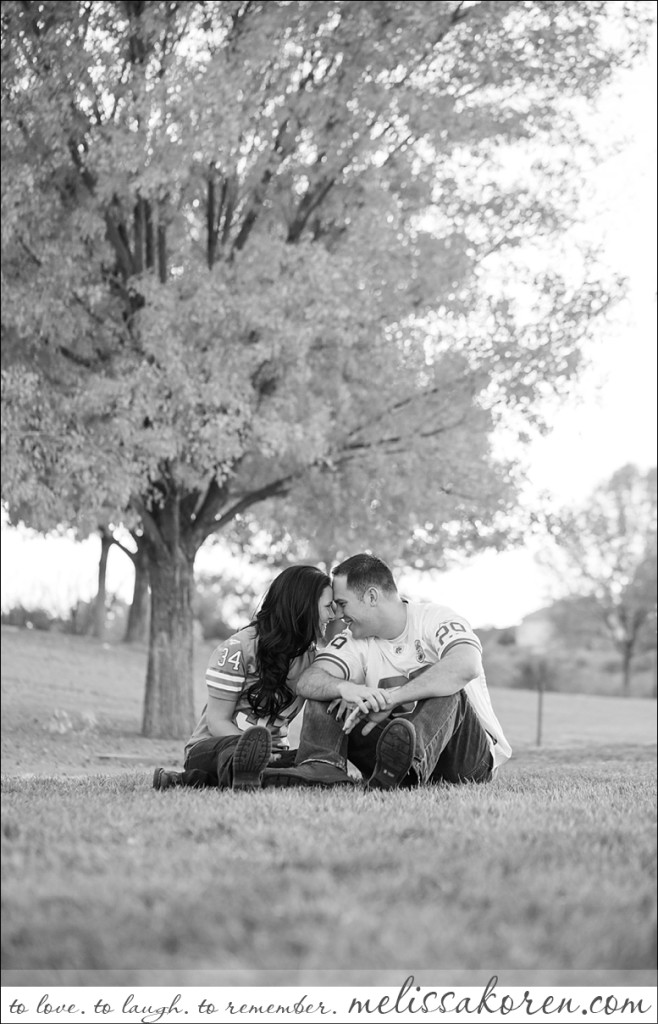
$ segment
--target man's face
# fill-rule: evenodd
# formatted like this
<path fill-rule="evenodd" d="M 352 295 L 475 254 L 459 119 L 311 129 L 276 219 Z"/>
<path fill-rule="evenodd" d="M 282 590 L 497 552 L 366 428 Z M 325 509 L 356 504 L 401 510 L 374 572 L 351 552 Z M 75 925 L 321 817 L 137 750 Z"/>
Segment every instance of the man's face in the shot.
<path fill-rule="evenodd" d="M 333 585 L 333 594 L 338 616 L 342 617 L 345 624 L 355 638 L 362 638 L 377 635 L 378 611 L 376 588 L 368 588 L 362 598 L 356 592 L 347 587 L 346 576 L 334 576 Z"/>

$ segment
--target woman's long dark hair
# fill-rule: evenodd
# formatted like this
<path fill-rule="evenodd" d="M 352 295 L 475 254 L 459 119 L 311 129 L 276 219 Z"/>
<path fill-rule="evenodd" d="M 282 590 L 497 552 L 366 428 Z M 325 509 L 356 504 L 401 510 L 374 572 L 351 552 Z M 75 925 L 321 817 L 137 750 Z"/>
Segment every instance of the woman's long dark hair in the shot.
<path fill-rule="evenodd" d="M 323 591 L 332 584 L 329 576 L 313 565 L 297 565 L 285 569 L 271 584 L 251 625 L 255 626 L 257 637 L 256 661 L 259 680 L 247 692 L 247 701 L 259 718 L 277 715 L 293 701 L 294 695 L 286 682 L 291 662 L 310 648 L 319 635 L 319 601 Z"/>

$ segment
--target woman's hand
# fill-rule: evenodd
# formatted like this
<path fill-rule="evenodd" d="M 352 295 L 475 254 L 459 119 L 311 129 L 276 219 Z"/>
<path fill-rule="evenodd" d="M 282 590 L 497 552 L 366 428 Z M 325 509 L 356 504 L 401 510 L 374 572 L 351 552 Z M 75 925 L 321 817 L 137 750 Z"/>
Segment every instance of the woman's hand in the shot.
<path fill-rule="evenodd" d="M 337 720 L 344 718 L 354 710 L 354 705 L 349 703 L 341 698 L 337 698 L 329 703 L 327 710 L 327 713 L 335 712 L 335 716 Z"/>
<path fill-rule="evenodd" d="M 391 708 L 378 712 L 371 712 L 365 716 L 356 708 L 346 720 L 343 726 L 343 730 L 347 735 L 352 731 L 355 726 L 361 722 L 365 721 L 362 732 L 364 736 L 369 734 L 379 722 L 386 720 L 391 715 Z"/>

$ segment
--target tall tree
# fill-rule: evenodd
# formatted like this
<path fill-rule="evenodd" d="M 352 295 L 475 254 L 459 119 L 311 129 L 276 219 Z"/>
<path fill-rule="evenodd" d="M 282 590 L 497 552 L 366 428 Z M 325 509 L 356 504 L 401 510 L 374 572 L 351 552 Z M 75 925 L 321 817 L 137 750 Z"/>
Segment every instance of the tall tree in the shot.
<path fill-rule="evenodd" d="M 134 545 L 134 549 L 126 544 L 126 540 L 119 529 L 112 527 L 106 531 L 111 544 L 116 546 L 133 563 L 134 577 L 132 598 L 129 607 L 124 642 L 128 643 L 137 642 L 144 642 L 147 638 L 147 632 L 149 608 L 149 570 L 146 547 L 141 543 L 142 537 L 142 529 L 137 526 L 129 531 Z"/>
<path fill-rule="evenodd" d="M 101 551 L 99 559 L 97 592 L 94 603 L 93 624 L 93 636 L 104 641 L 106 626 L 107 586 L 107 565 L 110 549 L 113 543 L 111 535 L 108 529 L 103 526 L 100 530 Z"/>
<path fill-rule="evenodd" d="M 552 558 L 552 564 L 571 596 L 590 597 L 608 635 L 622 657 L 622 691 L 627 697 L 631 692 L 632 662 L 644 629 L 652 620 L 655 628 L 657 568 L 657 508 L 655 468 L 644 473 L 630 463 L 616 471 L 611 478 L 595 490 L 589 500 L 578 509 L 567 509 L 547 517 L 548 527 L 562 557 Z"/>
<path fill-rule="evenodd" d="M 149 571 L 146 548 L 139 541 L 135 552 L 129 552 L 125 547 L 121 547 L 129 556 L 133 564 L 135 574 L 134 579 L 133 592 L 128 614 L 128 619 L 124 639 L 125 643 L 138 642 L 144 642 L 147 638 L 149 607 Z"/>
<path fill-rule="evenodd" d="M 539 395 L 566 387 L 578 366 L 579 344 L 612 292 L 592 274 L 568 287 L 556 271 L 524 275 L 523 290 L 491 287 L 490 261 L 503 262 L 529 238 L 535 243 L 560 231 L 572 216 L 561 153 L 581 141 L 570 100 L 590 97 L 645 45 L 651 4 L 506 0 L 495 2 L 158 2 L 4 3 L 2 7 L 3 175 L 3 493 L 8 503 L 58 500 L 87 517 L 109 506 L 141 522 L 152 595 L 144 727 L 147 735 L 186 735 L 193 719 L 191 596 L 195 554 L 206 539 L 267 500 L 318 493 L 339 515 L 350 502 L 382 537 L 393 522 L 399 544 L 441 530 L 456 544 L 509 509 L 515 498 L 512 467 L 492 458 L 492 436 L 501 417 L 533 418 Z M 558 145 L 558 160 L 535 167 L 532 187 L 515 180 L 507 158 L 512 146 Z"/>

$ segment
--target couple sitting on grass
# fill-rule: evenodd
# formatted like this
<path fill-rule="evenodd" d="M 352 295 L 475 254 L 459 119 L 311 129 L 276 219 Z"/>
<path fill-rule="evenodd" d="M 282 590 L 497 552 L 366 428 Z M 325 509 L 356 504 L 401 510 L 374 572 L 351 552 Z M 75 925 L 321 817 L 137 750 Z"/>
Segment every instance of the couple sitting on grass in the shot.
<path fill-rule="evenodd" d="M 372 555 L 359 553 L 333 569 L 333 581 L 315 566 L 289 566 L 272 583 L 253 622 L 220 645 L 212 653 L 206 674 L 208 701 L 186 748 L 183 772 L 156 769 L 152 785 L 159 790 L 180 786 L 228 788 L 246 790 L 269 787 L 359 785 L 348 771 L 348 761 L 360 771 L 366 791 L 440 783 L 488 782 L 512 752 L 492 707 L 482 667 L 480 642 L 468 623 L 449 608 L 436 604 L 408 602 L 401 598 L 388 565 Z M 287 724 L 304 708 L 299 750 L 288 751 Z M 346 628 L 327 643 L 324 639 L 328 624 L 340 617 Z"/>

